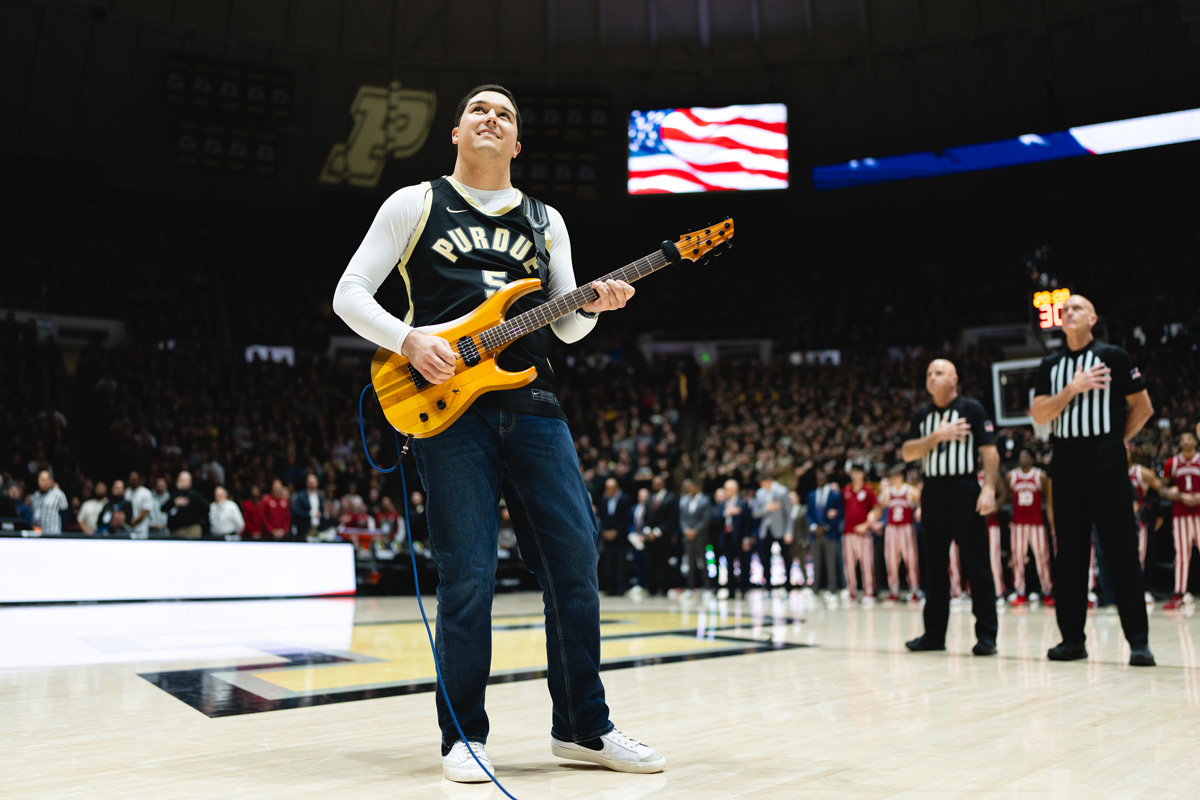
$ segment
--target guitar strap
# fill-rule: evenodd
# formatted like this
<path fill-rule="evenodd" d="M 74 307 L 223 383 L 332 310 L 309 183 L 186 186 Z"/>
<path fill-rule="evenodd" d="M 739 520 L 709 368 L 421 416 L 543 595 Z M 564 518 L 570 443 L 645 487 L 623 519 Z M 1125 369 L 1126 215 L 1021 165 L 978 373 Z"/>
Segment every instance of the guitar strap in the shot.
<path fill-rule="evenodd" d="M 523 193 L 523 213 L 531 227 L 536 253 L 538 268 L 538 277 L 542 281 L 544 290 L 549 292 L 549 269 L 550 259 L 546 245 L 545 233 L 550 223 L 547 210 L 544 203 Z"/>

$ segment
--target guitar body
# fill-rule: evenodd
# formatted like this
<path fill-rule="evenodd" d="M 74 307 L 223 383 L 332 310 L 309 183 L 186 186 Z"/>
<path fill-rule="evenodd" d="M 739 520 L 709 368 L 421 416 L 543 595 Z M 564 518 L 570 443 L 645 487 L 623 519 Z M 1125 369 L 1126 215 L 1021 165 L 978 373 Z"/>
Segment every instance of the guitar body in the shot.
<path fill-rule="evenodd" d="M 502 348 L 481 354 L 479 362 L 470 367 L 460 359 L 453 377 L 443 384 L 428 384 L 419 388 L 412 378 L 409 358 L 381 347 L 372 360 L 371 381 L 388 422 L 399 431 L 417 438 L 432 437 L 447 428 L 463 414 L 478 396 L 488 392 L 525 386 L 535 380 L 537 373 L 534 367 L 515 373 L 500 369 L 495 358 Z M 472 312 L 454 320 L 421 330 L 447 340 L 457 352 L 457 341 L 466 336 L 473 336 L 502 322 L 511 305 L 519 298 L 540 288 L 541 282 L 535 278 L 528 278 L 505 285 Z"/>
<path fill-rule="evenodd" d="M 435 436 L 456 421 L 480 394 L 525 386 L 537 379 L 537 370 L 532 366 L 519 372 L 501 370 L 495 357 L 516 339 L 596 300 L 599 295 L 590 284 L 578 287 L 553 300 L 510 318 L 505 317 L 516 300 L 542 287 L 541 280 L 526 277 L 503 286 L 473 311 L 454 320 L 436 326 L 422 328 L 422 332 L 441 337 L 448 342 L 458 358 L 453 376 L 443 384 L 431 384 L 415 369 L 408 358 L 381 347 L 372 361 L 371 381 L 388 422 L 398 431 L 419 439 Z M 727 248 L 734 231 L 732 218 L 685 235 L 674 242 L 664 241 L 659 250 L 597 280 L 635 281 L 669 264 L 685 260 L 700 262 L 717 248 Z"/>

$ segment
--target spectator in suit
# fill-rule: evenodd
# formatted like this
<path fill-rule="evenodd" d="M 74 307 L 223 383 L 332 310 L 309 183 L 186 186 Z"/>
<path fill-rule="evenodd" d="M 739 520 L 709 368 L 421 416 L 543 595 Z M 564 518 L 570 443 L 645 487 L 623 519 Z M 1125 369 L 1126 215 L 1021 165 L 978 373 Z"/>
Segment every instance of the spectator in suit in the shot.
<path fill-rule="evenodd" d="M 807 517 L 810 540 L 809 546 L 814 566 L 814 588 L 818 593 L 828 592 L 835 597 L 838 591 L 838 551 L 840 543 L 842 516 L 842 496 L 837 485 L 829 482 L 827 473 L 823 469 L 816 474 L 817 488 L 810 492 L 807 499 Z"/>
<path fill-rule="evenodd" d="M 603 495 L 597 505 L 597 515 L 601 538 L 600 569 L 600 583 L 608 596 L 621 596 L 628 590 L 627 557 L 630 544 L 628 538 L 631 529 L 633 502 L 629 495 L 622 491 L 616 478 L 610 476 L 605 482 Z"/>
<path fill-rule="evenodd" d="M 807 527 L 807 509 L 798 492 L 790 491 L 789 498 L 791 505 L 788 531 L 784 538 L 784 542 L 789 548 L 785 558 L 787 566 L 789 588 L 801 588 L 808 585 L 807 565 L 809 552 L 809 539 Z M 798 565 L 799 577 L 797 581 L 792 580 L 792 564 Z"/>
<path fill-rule="evenodd" d="M 277 478 L 272 481 L 271 494 L 263 498 L 260 506 L 261 510 L 264 529 L 269 536 L 276 541 L 281 541 L 290 536 L 292 528 L 292 518 L 287 491 L 282 481 Z M 357 501 L 361 503 L 361 497 Z"/>
<path fill-rule="evenodd" d="M 650 533 L 649 520 L 650 492 L 649 488 L 643 487 L 638 489 L 636 501 L 631 512 L 632 519 L 631 530 L 628 539 L 633 549 L 632 555 L 635 572 L 635 585 L 631 591 L 632 595 L 639 596 L 645 592 L 646 580 L 645 568 L 646 558 L 645 548 L 647 535 Z"/>
<path fill-rule="evenodd" d="M 8 483 L 6 487 L 6 493 L 12 502 L 15 513 L 15 517 L 23 520 L 27 525 L 32 526 L 33 521 L 32 514 L 32 509 L 26 502 L 22 482 L 14 480 Z"/>
<path fill-rule="evenodd" d="M 717 587 L 719 592 L 724 591 L 721 581 L 720 563 L 725 554 L 725 519 L 723 515 L 724 511 L 726 495 L 723 485 L 715 488 L 712 494 L 712 503 L 709 510 L 709 521 L 710 539 L 714 548 L 714 553 L 717 563 L 717 576 L 713 584 Z M 727 579 L 732 573 L 732 563 L 726 559 Z"/>
<path fill-rule="evenodd" d="M 677 584 L 669 563 L 678 545 L 678 533 L 679 511 L 677 498 L 667 487 L 662 475 L 655 475 L 651 482 L 648 514 L 646 526 L 650 529 L 646 536 L 646 590 L 650 595 L 665 594 Z"/>
<path fill-rule="evenodd" d="M 116 537 L 128 537 L 132 534 L 133 530 L 127 521 L 126 514 L 126 509 L 131 504 L 125 503 L 121 503 L 112 508 L 108 521 L 105 523 L 104 534 Z"/>
<path fill-rule="evenodd" d="M 788 490 L 776 481 L 773 474 L 761 471 L 758 476 L 759 485 L 752 507 L 752 515 L 759 522 L 756 543 L 763 570 L 763 584 L 766 589 L 771 589 L 772 545 L 779 544 L 781 556 L 786 564 L 788 563 L 788 551 L 784 539 L 790 529 L 791 519 L 791 504 Z M 743 581 L 743 591 L 748 587 L 748 574 Z"/>
<path fill-rule="evenodd" d="M 231 540 L 237 538 L 244 528 L 244 519 L 238 504 L 229 499 L 226 489 L 222 486 L 217 486 L 214 490 L 214 501 L 209 509 L 210 533 L 212 537 Z"/>
<path fill-rule="evenodd" d="M 711 502 L 707 496 L 700 492 L 696 482 L 686 478 L 682 485 L 682 495 L 679 501 L 679 526 L 682 532 L 684 557 L 683 563 L 687 569 L 686 590 L 689 595 L 697 589 L 709 590 L 711 586 L 707 565 L 707 548 L 710 543 Z"/>
<path fill-rule="evenodd" d="M 734 479 L 727 479 L 723 487 L 725 498 L 721 513 L 722 519 L 722 532 L 720 538 L 720 551 L 726 557 L 727 587 L 720 594 L 727 596 L 735 593 L 740 596 L 749 584 L 750 550 L 754 535 L 754 521 L 749 502 L 741 496 L 739 482 Z M 740 565 L 740 582 L 735 583 L 734 564 Z"/>
<path fill-rule="evenodd" d="M 324 516 L 324 499 L 319 489 L 319 479 L 315 473 L 309 472 L 305 478 L 305 490 L 295 493 L 291 505 L 291 517 L 295 527 L 297 537 L 303 539 L 327 527 L 329 522 Z"/>
<path fill-rule="evenodd" d="M 127 527 L 129 522 L 133 517 L 133 506 L 125 496 L 125 485 L 123 481 L 118 479 L 113 481 L 112 488 L 109 498 L 99 515 L 96 529 L 97 533 L 106 534 L 114 533 L 111 523 L 113 513 L 118 510 L 123 512 L 123 522 Z"/>
<path fill-rule="evenodd" d="M 185 470 L 178 473 L 175 489 L 164 503 L 162 509 L 167 515 L 167 526 L 173 538 L 198 539 L 203 536 L 203 524 L 208 520 L 208 502 L 192 486 L 192 475 Z"/>
<path fill-rule="evenodd" d="M 0 496 L 0 519 L 11 520 L 19 519 L 16 503 L 9 490 L 9 486 L 7 484 Z"/>

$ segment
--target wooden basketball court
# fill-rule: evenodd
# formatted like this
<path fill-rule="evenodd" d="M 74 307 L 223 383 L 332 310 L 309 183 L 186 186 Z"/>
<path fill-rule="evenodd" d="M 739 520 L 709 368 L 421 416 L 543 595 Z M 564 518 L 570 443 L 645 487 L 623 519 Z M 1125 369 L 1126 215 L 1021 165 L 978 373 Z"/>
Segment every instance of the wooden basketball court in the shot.
<path fill-rule="evenodd" d="M 1044 651 L 1059 640 L 1052 610 L 1036 606 L 1000 613 L 999 657 L 973 658 L 970 606 L 954 606 L 947 653 L 908 654 L 902 643 L 922 630 L 918 606 L 829 607 L 809 596 L 765 597 L 759 591 L 744 601 L 604 600 L 602 633 L 607 693 L 617 727 L 659 749 L 669 761 L 661 775 L 628 775 L 557 759 L 549 753 L 549 710 L 539 595 L 498 595 L 494 619 L 494 681 L 487 691 L 492 728 L 488 749 L 502 783 L 519 800 L 766 797 L 911 798 L 1195 798 L 1200 787 L 1200 622 L 1191 612 L 1151 612 L 1151 642 L 1160 666 L 1131 669 L 1116 615 L 1096 610 L 1088 622 L 1088 662 L 1050 663 Z M 392 598 L 0 607 L 0 796 L 6 800 L 85 798 L 503 798 L 496 787 L 442 781 L 432 689 L 433 666 L 415 598 Z"/>

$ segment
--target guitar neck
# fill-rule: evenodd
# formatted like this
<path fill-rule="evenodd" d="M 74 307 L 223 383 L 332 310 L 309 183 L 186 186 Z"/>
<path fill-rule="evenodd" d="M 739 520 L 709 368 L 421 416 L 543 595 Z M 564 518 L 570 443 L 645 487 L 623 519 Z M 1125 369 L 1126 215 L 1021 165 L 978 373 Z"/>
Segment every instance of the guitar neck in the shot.
<path fill-rule="evenodd" d="M 487 351 L 505 346 L 518 338 L 579 309 L 598 298 L 598 293 L 589 283 L 528 311 L 506 320 L 495 326 L 484 331 L 479 335 L 480 343 Z M 672 263 L 660 250 L 597 279 L 602 282 L 612 279 L 632 283 Z"/>

